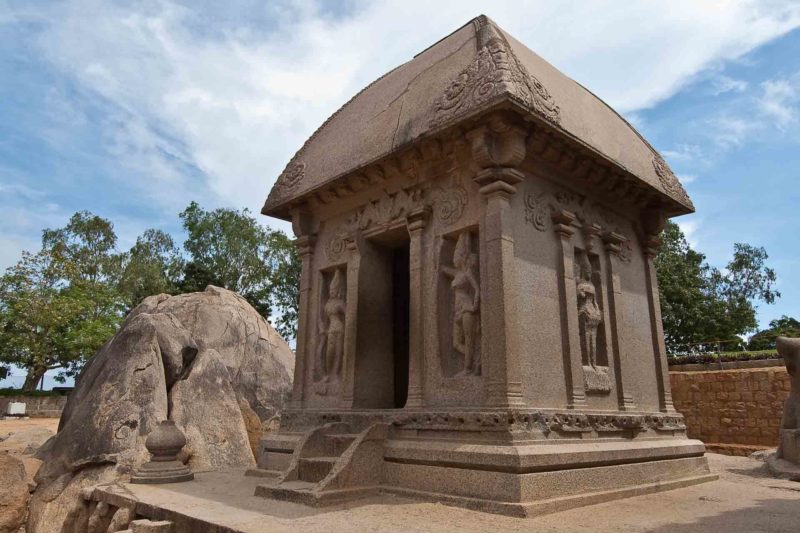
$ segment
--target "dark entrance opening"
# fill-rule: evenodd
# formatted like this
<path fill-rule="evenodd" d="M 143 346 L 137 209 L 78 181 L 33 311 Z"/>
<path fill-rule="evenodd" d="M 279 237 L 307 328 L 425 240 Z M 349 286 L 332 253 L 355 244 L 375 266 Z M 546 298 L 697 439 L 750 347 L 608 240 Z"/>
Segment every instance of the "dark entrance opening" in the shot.
<path fill-rule="evenodd" d="M 408 396 L 409 368 L 409 287 L 410 282 L 409 269 L 409 250 L 408 241 L 401 246 L 393 250 L 392 257 L 392 297 L 393 307 L 392 318 L 394 377 L 394 408 L 404 408 Z"/>
<path fill-rule="evenodd" d="M 408 395 L 409 371 L 409 332 L 410 322 L 409 295 L 410 283 L 409 260 L 409 238 L 407 229 L 403 225 L 369 237 L 363 242 L 360 251 L 357 342 L 354 375 L 354 407 L 370 409 L 396 409 L 405 407 Z"/>

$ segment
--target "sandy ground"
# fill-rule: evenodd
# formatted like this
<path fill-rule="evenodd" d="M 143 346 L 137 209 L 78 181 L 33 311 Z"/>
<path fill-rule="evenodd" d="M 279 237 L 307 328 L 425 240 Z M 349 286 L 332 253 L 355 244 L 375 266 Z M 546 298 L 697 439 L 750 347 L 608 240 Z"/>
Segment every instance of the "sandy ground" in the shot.
<path fill-rule="evenodd" d="M 10 434 L 25 429 L 33 427 L 41 427 L 49 429 L 55 433 L 58 427 L 59 418 L 31 418 L 27 419 L 0 419 L 0 438 L 5 437 Z"/>
<path fill-rule="evenodd" d="M 249 533 L 281 531 L 325 532 L 332 531 L 453 532 L 476 531 L 599 532 L 661 532 L 665 533 L 714 532 L 799 532 L 800 528 L 800 483 L 773 479 L 767 475 L 763 463 L 747 458 L 709 454 L 710 467 L 721 476 L 719 480 L 687 488 L 621 500 L 528 519 L 513 518 L 466 510 L 439 504 L 422 503 L 391 496 L 380 496 L 357 504 L 321 510 L 251 496 L 257 480 L 230 473 L 201 474 L 192 483 L 160 486 L 127 485 L 124 490 L 142 500 L 183 513 L 205 518 Z"/>
<path fill-rule="evenodd" d="M 509 531 L 514 532 L 638 532 L 683 533 L 727 532 L 737 533 L 778 532 L 800 532 L 800 483 L 774 479 L 767 472 L 763 463 L 749 458 L 707 454 L 711 469 L 720 476 L 720 480 L 691 487 L 631 498 L 528 519 L 521 519 L 488 514 L 437 504 L 417 502 L 397 497 L 384 496 L 341 507 L 318 510 L 282 502 L 275 502 L 251 496 L 259 478 L 211 474 L 200 474 L 197 483 L 155 487 L 127 485 L 145 499 L 156 498 L 160 504 L 172 499 L 177 507 L 192 507 L 199 514 L 238 516 L 245 531 L 259 532 L 286 531 L 322 532 L 338 531 L 447 532 Z M 58 418 L 22 420 L 0 420 L 0 437 L 27 428 L 37 426 L 57 430 Z"/>

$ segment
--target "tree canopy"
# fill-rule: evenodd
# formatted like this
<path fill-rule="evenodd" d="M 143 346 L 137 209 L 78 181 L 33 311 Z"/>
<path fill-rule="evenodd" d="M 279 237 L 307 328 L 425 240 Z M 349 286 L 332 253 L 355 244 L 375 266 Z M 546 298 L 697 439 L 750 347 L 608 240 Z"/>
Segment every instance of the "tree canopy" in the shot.
<path fill-rule="evenodd" d="M 148 228 L 128 251 L 117 250 L 117 236 L 110 221 L 86 211 L 75 213 L 63 228 L 43 230 L 41 249 L 37 253 L 23 252 L 21 259 L 0 277 L 0 367 L 16 366 L 28 370 L 23 389 L 33 390 L 47 370 L 60 369 L 59 380 L 77 374 L 87 359 L 113 335 L 126 313 L 148 296 L 160 293 L 174 294 L 204 290 L 208 284 L 214 284 L 240 293 L 286 337 L 293 337 L 296 331 L 299 264 L 292 242 L 283 232 L 262 227 L 246 210 L 220 209 L 206 211 L 193 201 L 180 215 L 187 236 L 182 252 L 168 233 Z"/>
<path fill-rule="evenodd" d="M 705 255 L 693 249 L 676 223 L 668 222 L 662 235 L 662 248 L 656 260 L 657 271 L 666 344 L 670 352 L 687 351 L 692 344 L 719 341 L 727 342 L 726 348 L 740 341 L 740 337 L 755 331 L 757 327 L 756 304 L 760 302 L 770 304 L 781 295 L 774 287 L 776 280 L 776 272 L 767 266 L 768 255 L 765 249 L 747 244 L 735 243 L 733 256 L 723 270 L 710 266 L 705 259 Z"/>
<path fill-rule="evenodd" d="M 800 337 L 800 321 L 791 317 L 784 315 L 781 318 L 770 321 L 769 327 L 756 333 L 749 339 L 748 346 L 748 350 L 764 350 L 775 349 L 776 345 L 775 339 L 779 336 Z"/>

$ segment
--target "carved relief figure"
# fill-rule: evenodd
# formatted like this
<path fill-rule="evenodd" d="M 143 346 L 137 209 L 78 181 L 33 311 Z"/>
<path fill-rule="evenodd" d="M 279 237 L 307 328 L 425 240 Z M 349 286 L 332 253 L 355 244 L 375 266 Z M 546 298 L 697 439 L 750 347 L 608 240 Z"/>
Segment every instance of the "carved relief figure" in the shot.
<path fill-rule="evenodd" d="M 477 254 L 471 253 L 470 234 L 467 230 L 459 235 L 453 254 L 453 267 L 443 266 L 443 274 L 451 279 L 451 288 L 454 300 L 453 315 L 453 348 L 458 352 L 464 355 L 464 375 L 481 375 L 481 366 L 478 341 L 480 332 L 480 289 L 477 275 L 478 259 Z"/>
<path fill-rule="evenodd" d="M 597 338 L 598 329 L 604 318 L 596 300 L 596 289 L 592 280 L 592 267 L 588 257 L 585 253 L 581 258 L 580 275 L 577 281 L 578 313 L 580 324 L 582 347 L 586 362 L 593 368 L 597 368 L 597 355 L 598 347 Z"/>
<path fill-rule="evenodd" d="M 346 310 L 344 292 L 345 290 L 342 269 L 336 269 L 329 285 L 327 300 L 322 308 L 322 314 L 320 318 L 318 350 L 317 355 L 317 369 L 320 381 L 326 384 L 331 378 L 335 379 L 339 377 L 341 369 L 344 347 L 344 338 Z M 322 390 L 323 395 L 327 391 Z"/>

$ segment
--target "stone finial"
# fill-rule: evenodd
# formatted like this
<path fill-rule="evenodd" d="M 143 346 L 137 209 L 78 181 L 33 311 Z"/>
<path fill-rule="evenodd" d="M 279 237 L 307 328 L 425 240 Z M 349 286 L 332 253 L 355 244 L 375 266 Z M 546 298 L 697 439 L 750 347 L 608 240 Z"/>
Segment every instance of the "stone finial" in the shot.
<path fill-rule="evenodd" d="M 164 420 L 149 435 L 144 443 L 151 456 L 151 461 L 145 464 L 134 473 L 131 479 L 131 483 L 146 484 L 158 484 L 188 481 L 194 479 L 193 474 L 187 466 L 178 459 L 178 455 L 187 442 L 183 433 L 172 420 Z"/>

